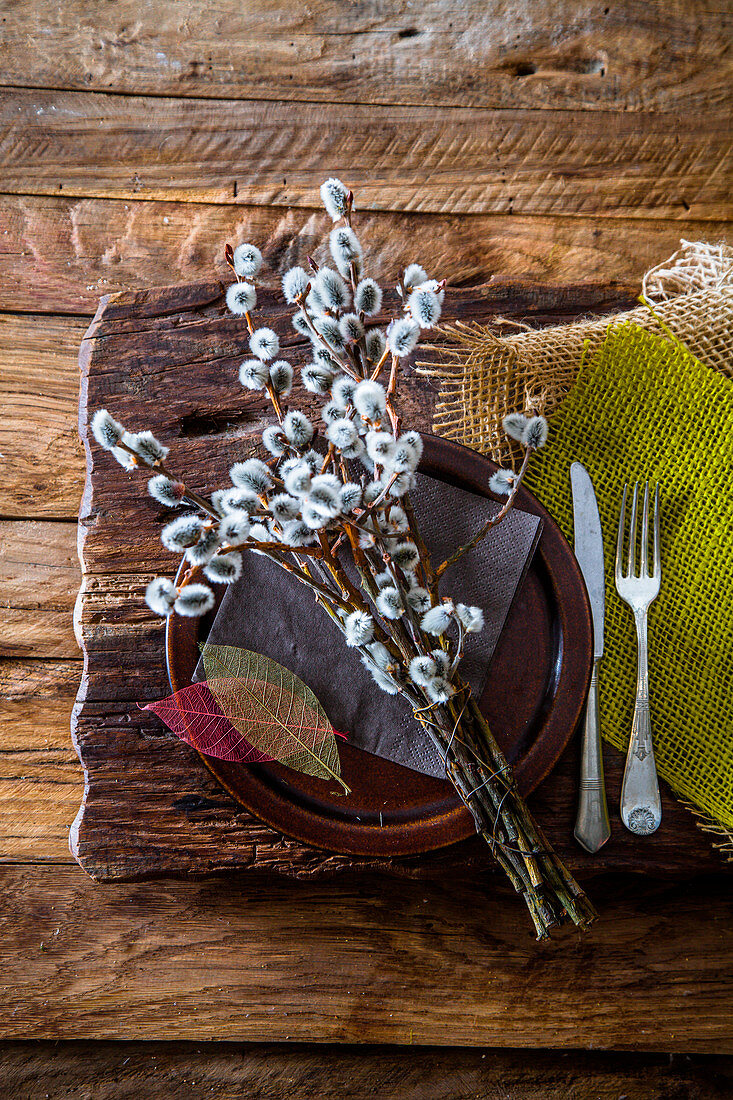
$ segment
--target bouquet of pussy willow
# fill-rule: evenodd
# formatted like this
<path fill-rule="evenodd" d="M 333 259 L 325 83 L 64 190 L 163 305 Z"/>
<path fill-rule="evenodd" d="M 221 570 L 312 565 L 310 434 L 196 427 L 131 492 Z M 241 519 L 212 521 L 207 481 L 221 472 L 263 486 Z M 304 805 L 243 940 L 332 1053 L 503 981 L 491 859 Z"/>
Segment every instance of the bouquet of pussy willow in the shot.
<path fill-rule="evenodd" d="M 525 448 L 519 471 L 499 470 L 491 479 L 489 489 L 505 498 L 502 508 L 446 560 L 434 564 L 422 539 L 409 498 L 423 449 L 420 433 L 402 428 L 395 402 L 401 374 L 423 331 L 435 326 L 441 314 L 445 283 L 432 279 L 418 263 L 409 264 L 397 286 L 398 313 L 385 325 L 380 285 L 366 274 L 362 246 L 352 226 L 353 195 L 338 179 L 328 179 L 320 193 L 334 224 L 329 240 L 333 266 L 292 267 L 282 278 L 282 293 L 294 310 L 293 327 L 312 342 L 312 360 L 299 372 L 302 386 L 322 399 L 319 423 L 289 405 L 294 369 L 280 354 L 278 335 L 255 321 L 261 253 L 252 243 L 227 248 L 227 259 L 237 277 L 226 293 L 227 307 L 247 325 L 250 356 L 240 365 L 239 380 L 246 389 L 267 394 L 274 420 L 262 433 L 263 457 L 249 457 L 230 466 L 231 484 L 205 497 L 168 463 L 168 450 L 148 431 L 131 434 L 104 409 L 94 414 L 94 437 L 127 468 L 150 467 L 149 493 L 161 504 L 184 511 L 162 529 L 162 543 L 169 551 L 185 554 L 189 567 L 177 584 L 164 576 L 152 580 L 145 595 L 151 609 L 161 615 L 199 616 L 211 610 L 216 598 L 208 583 L 231 584 L 241 576 L 243 550 L 265 555 L 310 589 L 349 647 L 357 649 L 378 690 L 403 696 L 445 760 L 445 770 L 493 854 L 527 904 L 540 938 L 566 919 L 584 927 L 595 917 L 593 907 L 543 836 L 516 789 L 512 773 L 459 670 L 465 638 L 483 627 L 482 609 L 456 602 L 439 589 L 444 573 L 506 516 L 514 501 L 532 452 L 546 442 L 547 428 L 543 418 L 512 415 L 505 421 L 505 431 Z"/>

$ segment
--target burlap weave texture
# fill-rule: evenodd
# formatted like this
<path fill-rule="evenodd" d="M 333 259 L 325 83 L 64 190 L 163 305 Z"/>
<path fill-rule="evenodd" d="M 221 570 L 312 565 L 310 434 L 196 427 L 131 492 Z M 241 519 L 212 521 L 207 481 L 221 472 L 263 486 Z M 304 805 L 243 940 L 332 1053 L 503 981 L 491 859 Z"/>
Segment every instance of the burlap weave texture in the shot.
<path fill-rule="evenodd" d="M 439 365 L 419 365 L 419 373 L 438 379 L 440 388 L 433 426 L 436 433 L 458 441 L 503 463 L 520 455 L 501 429 L 502 418 L 510 411 L 525 410 L 550 416 L 571 390 L 584 356 L 597 351 L 605 339 L 610 319 L 606 317 L 572 324 L 499 335 L 480 323 L 448 325 L 442 331 Z M 644 276 L 642 297 L 654 310 L 645 305 L 617 317 L 656 334 L 673 333 L 698 360 L 729 377 L 733 376 L 733 247 L 684 242 L 679 252 Z"/>

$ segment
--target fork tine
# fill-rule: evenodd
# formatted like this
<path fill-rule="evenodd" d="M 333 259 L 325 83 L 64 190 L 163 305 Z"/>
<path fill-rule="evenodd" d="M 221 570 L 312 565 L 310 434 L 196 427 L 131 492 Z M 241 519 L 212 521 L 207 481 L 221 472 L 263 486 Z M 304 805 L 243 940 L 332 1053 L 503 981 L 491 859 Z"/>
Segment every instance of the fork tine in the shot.
<path fill-rule="evenodd" d="M 622 563 L 625 521 L 625 513 L 628 485 L 624 484 L 623 493 L 621 505 L 617 541 L 615 568 L 615 579 L 617 584 L 622 579 L 623 573 Z"/>
<path fill-rule="evenodd" d="M 640 576 L 648 576 L 648 551 L 649 527 L 648 523 L 649 501 L 649 484 L 646 480 L 644 490 L 643 510 L 642 517 L 641 548 Z"/>
<path fill-rule="evenodd" d="M 653 556 L 653 572 L 655 578 L 661 578 L 660 541 L 660 521 L 659 498 L 659 484 L 657 483 L 655 488 L 654 503 L 653 531 L 654 535 Z"/>
<path fill-rule="evenodd" d="M 635 482 L 632 503 L 629 537 L 628 570 L 628 576 L 635 576 L 636 552 L 636 527 L 638 496 L 638 483 Z"/>

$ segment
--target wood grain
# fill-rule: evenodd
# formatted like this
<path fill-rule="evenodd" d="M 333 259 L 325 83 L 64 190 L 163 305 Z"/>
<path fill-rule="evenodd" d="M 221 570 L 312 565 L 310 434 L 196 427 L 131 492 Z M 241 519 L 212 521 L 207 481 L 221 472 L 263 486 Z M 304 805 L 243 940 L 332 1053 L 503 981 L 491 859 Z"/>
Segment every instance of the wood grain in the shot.
<path fill-rule="evenodd" d="M 696 115 L 610 112 L 600 118 L 593 112 L 456 109 L 247 101 L 236 102 L 24 90 L 7 92 L 0 102 L 0 164 L 4 191 L 9 193 L 155 199 L 185 199 L 198 202 L 313 207 L 325 172 L 342 171 L 355 191 L 359 209 L 465 214 L 497 214 L 724 219 L 730 207 L 727 180 L 731 159 L 729 111 L 711 109 Z"/>
<path fill-rule="evenodd" d="M 91 1095 L 96 1100 L 165 1100 L 174 1095 L 180 1100 L 260 1100 L 360 1100 L 371 1095 L 386 1100 L 549 1100 L 617 1100 L 621 1097 L 688 1100 L 727 1100 L 733 1088 L 733 1068 L 730 1057 L 710 1054 L 681 1057 L 636 1053 L 499 1050 L 338 1046 L 174 1042 L 52 1042 L 36 1041 L 7 1041 L 0 1045 L 0 1067 L 10 1093 L 25 1100 L 66 1100 L 77 1095 Z"/>
<path fill-rule="evenodd" d="M 6 658 L 0 659 L 0 694 L 7 701 L 28 701 L 33 698 L 40 702 L 44 700 L 73 699 L 77 689 L 82 665 L 82 659 L 80 651 L 75 660 L 58 661 L 50 660 L 27 660 Z M 22 745 L 36 744 L 35 740 L 26 742 L 23 734 L 19 734 Z M 29 722 L 26 732 L 34 728 L 33 724 Z"/>
<path fill-rule="evenodd" d="M 75 517 L 84 474 L 75 436 L 76 350 L 100 293 L 220 277 L 221 243 L 242 233 L 264 242 L 273 269 L 297 260 L 324 222 L 312 209 L 321 178 L 354 166 L 354 184 L 370 178 L 368 232 L 385 275 L 412 243 L 457 283 L 478 284 L 495 275 L 547 283 L 610 278 L 637 288 L 640 273 L 687 239 L 729 237 L 723 200 L 729 125 L 731 12 L 716 0 L 622 0 L 605 6 L 543 0 L 355 4 L 220 0 L 214 10 L 197 0 L 127 0 L 105 5 L 17 0 L 0 12 L 0 83 L 35 89 L 2 95 L 3 175 L 0 198 L 0 309 L 29 316 L 0 316 L 0 517 Z M 171 1035 L 176 1044 L 7 1045 L 0 1049 L 0 1075 L 8 1095 L 30 1097 L 251 1096 L 460 1098 L 510 1095 L 518 1100 L 596 1096 L 716 1098 L 731 1094 L 729 1061 L 582 1053 L 577 1046 L 730 1050 L 730 895 L 728 880 L 708 878 L 679 887 L 621 874 L 591 883 L 603 917 L 591 937 L 538 947 L 518 937 L 524 916 L 495 880 L 407 882 L 356 874 L 349 883 L 288 884 L 264 878 L 98 889 L 77 869 L 36 863 L 68 860 L 65 831 L 81 788 L 81 770 L 69 757 L 68 714 L 82 667 L 78 659 L 0 659 L 0 859 L 4 873 L 0 1026 L 7 1035 Z M 114 661 L 115 632 L 128 615 L 126 642 L 140 646 L 142 668 L 160 668 L 161 641 L 149 620 L 135 618 L 140 599 L 132 574 L 115 587 L 92 573 L 85 625 L 104 666 L 88 704 L 124 746 L 125 760 L 105 778 L 111 796 L 130 763 L 155 767 L 151 731 L 129 727 L 127 706 L 157 683 Z M 190 860 L 200 870 L 210 853 L 246 845 L 271 868 L 283 857 L 279 838 L 240 827 L 215 788 L 203 792 L 190 761 L 177 817 L 165 809 L 165 822 L 205 838 Z M 23 631 L 48 644 L 63 594 L 41 583 L 41 608 L 33 606 L 40 564 L 32 553 L 9 580 Z M 563 1045 L 568 1053 L 297 1047 L 292 1039 L 373 1041 Z M 714 856 L 676 802 L 664 803 L 669 843 L 654 859 L 713 868 Z M 569 756 L 554 776 L 566 817 L 541 789 L 534 810 L 567 835 L 578 762 Z M 247 433 L 204 405 L 203 416 L 170 424 L 195 457 L 194 431 L 211 431 L 213 447 Z M 265 1048 L 205 1047 L 180 1040 L 199 1037 L 292 1040 Z M 608 789 L 618 791 L 620 760 L 610 753 Z M 48 529 L 39 535 L 50 561 L 58 550 Z M 110 708 L 122 681 L 127 702 Z M 138 861 L 151 855 L 142 836 Z"/>
<path fill-rule="evenodd" d="M 24 0 L 8 5 L 2 26 L 2 83 L 23 86 L 85 89 L 160 95 L 465 106 L 694 111 L 730 97 L 730 11 L 711 0 L 669 3 L 662 0 L 623 0 L 604 8 L 570 0 L 559 5 L 551 0 L 464 0 L 427 0 L 417 8 L 395 0 L 374 5 L 344 4 L 331 0 L 305 5 L 279 0 L 219 0 L 215 20 L 203 0 L 124 1 L 90 10 L 84 0 L 68 0 L 57 8 Z"/>
<path fill-rule="evenodd" d="M 164 202 L 0 195 L 0 310 L 95 313 L 100 295 L 161 285 L 221 279 L 228 282 L 232 274 L 223 259 L 225 243 L 253 239 L 262 250 L 267 263 L 262 276 L 272 286 L 287 268 L 313 254 L 319 262 L 328 252 L 323 242 L 331 223 L 325 212 L 168 201 Z M 477 285 L 493 278 L 521 280 L 538 284 L 616 281 L 639 288 L 643 273 L 678 249 L 680 237 L 716 241 L 730 238 L 730 223 L 691 220 L 578 218 L 495 215 L 459 216 L 359 211 L 356 225 L 368 254 L 371 273 L 393 285 L 401 269 L 418 256 L 453 287 Z M 0 354 L 19 337 L 14 335 L 1 346 Z M 43 329 L 43 318 L 36 317 L 32 327 Z M 19 335 L 32 326 L 22 320 Z M 51 358 L 51 346 L 42 353 Z"/>
<path fill-rule="evenodd" d="M 12 991 L 12 1011 L 3 1015 L 2 1035 L 23 1038 L 207 1039 L 422 1044 L 554 1046 L 724 1053 L 731 1051 L 731 899 L 704 877 L 688 892 L 642 879 L 622 885 L 618 878 L 605 881 L 596 896 L 605 918 L 582 937 L 564 931 L 548 944 L 537 945 L 520 926 L 519 902 L 501 883 L 404 883 L 390 885 L 364 873 L 350 883 L 299 885 L 270 881 L 243 883 L 231 876 L 200 883 L 171 883 L 95 888 L 74 867 L 0 867 L 4 904 L 0 912 L 0 935 L 4 956 L 0 986 Z"/>
<path fill-rule="evenodd" d="M 1 862 L 26 862 L 69 863 L 68 834 L 79 806 L 83 785 L 76 755 L 70 742 L 69 729 L 73 701 L 72 697 L 60 700 L 3 702 L 0 715 L 0 857 Z"/>
<path fill-rule="evenodd" d="M 36 521 L 0 521 L 0 590 L 2 597 L 0 608 L 0 656 L 45 657 L 77 657 L 78 649 L 73 630 L 72 614 L 77 592 L 79 571 L 76 543 L 76 525 L 72 523 L 44 523 Z"/>
<path fill-rule="evenodd" d="M 82 659 L 62 662 L 51 660 L 15 660 L 6 658 L 0 661 L 0 815 L 0 861 L 69 862 L 68 831 L 77 811 L 83 787 L 83 780 L 69 735 L 71 712 L 82 671 Z"/>
<path fill-rule="evenodd" d="M 78 377 L 78 349 L 89 319 L 32 314 L 24 316 L 0 314 L 0 401 L 3 411 L 0 422 L 0 516 L 37 517 L 70 519 L 76 515 L 82 482 L 83 456 L 77 433 Z"/>

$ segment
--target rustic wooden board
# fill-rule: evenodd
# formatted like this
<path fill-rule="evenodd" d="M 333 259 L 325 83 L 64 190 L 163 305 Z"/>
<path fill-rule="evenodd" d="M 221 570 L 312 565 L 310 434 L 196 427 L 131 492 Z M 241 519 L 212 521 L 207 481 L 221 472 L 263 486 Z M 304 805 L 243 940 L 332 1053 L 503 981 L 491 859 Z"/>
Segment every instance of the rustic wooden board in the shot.
<path fill-rule="evenodd" d="M 227 868 L 268 869 L 304 877 L 375 865 L 311 850 L 274 834 L 235 805 L 208 774 L 190 749 L 167 733 L 151 714 L 139 712 L 135 703 L 163 696 L 167 690 L 163 658 L 163 626 L 146 609 L 141 595 L 151 574 L 174 565 L 157 540 L 162 509 L 147 498 L 141 478 L 136 481 L 86 437 L 87 412 L 104 403 L 133 428 L 154 424 L 157 435 L 172 445 L 171 468 L 198 470 L 200 488 L 214 487 L 234 458 L 251 452 L 266 415 L 262 400 L 238 386 L 235 367 L 246 346 L 241 325 L 224 310 L 219 285 L 201 284 L 152 292 L 117 296 L 103 302 L 82 347 L 81 423 L 87 449 L 88 475 L 80 516 L 80 548 L 84 577 L 76 624 L 85 654 L 85 670 L 74 718 L 74 739 L 87 776 L 84 805 L 72 832 L 72 851 L 91 876 L 103 880 L 204 872 Z M 574 749 L 535 797 L 535 808 L 552 837 L 584 874 L 607 869 L 636 869 L 683 874 L 718 867 L 717 859 L 684 810 L 670 798 L 665 801 L 665 829 L 642 845 L 617 824 L 615 839 L 596 857 L 585 856 L 570 839 L 578 772 Z M 606 310 L 630 305 L 631 297 L 622 288 L 497 285 L 449 294 L 446 313 L 463 319 L 513 313 L 544 324 L 595 308 Z M 378 866 L 401 874 L 438 876 L 458 861 L 465 871 L 489 866 L 478 842 L 469 842 L 460 849 L 411 860 L 379 862 Z M 413 375 L 407 379 L 405 402 L 412 421 L 428 429 L 434 395 L 427 383 Z M 289 328 L 289 315 L 275 297 L 264 295 L 264 312 L 296 361 L 306 348 Z M 609 788 L 613 795 L 620 783 L 620 759 L 609 760 Z"/>
<path fill-rule="evenodd" d="M 104 95 L 98 93 L 10 90 L 0 99 L 0 168 L 7 193 L 155 199 L 189 199 L 230 204 L 314 207 L 324 174 L 343 171 L 356 193 L 359 209 L 409 211 L 448 214 L 515 214 L 724 219 L 729 207 L 728 181 L 731 159 L 729 112 L 724 106 L 693 115 L 617 112 L 603 114 L 552 110 L 490 110 L 481 108 L 389 107 L 360 104 L 321 104 Z"/>
<path fill-rule="evenodd" d="M 593 886 L 603 916 L 586 935 L 564 928 L 550 943 L 535 943 L 518 900 L 500 879 L 464 881 L 451 874 L 433 882 L 393 882 L 362 872 L 336 883 L 275 881 L 227 875 L 201 882 L 169 882 L 96 887 L 75 867 L 0 866 L 0 941 L 3 945 L 1 1032 L 5 1038 L 190 1039 L 543 1047 L 726 1053 L 733 1051 L 731 976 L 733 900 L 716 878 L 699 877 L 691 890 L 643 876 L 608 876 Z"/>
<path fill-rule="evenodd" d="M 0 1045 L 0 1069 L 11 1095 L 28 1100 L 64 1100 L 83 1095 L 93 1081 L 93 1100 L 130 1100 L 141 1095 L 147 1100 L 167 1100 L 174 1095 L 181 1100 L 244 1100 L 265 1097 L 269 1100 L 361 1100 L 371 1095 L 384 1100 L 484 1100 L 509 1097 L 513 1100 L 617 1100 L 621 1097 L 690 1100 L 727 1100 L 733 1090 L 733 1062 L 729 1056 L 701 1055 L 671 1058 L 666 1055 L 601 1052 L 571 1052 L 459 1049 L 299 1045 L 162 1042 L 52 1042 L 35 1040 L 7 1042 Z"/>
<path fill-rule="evenodd" d="M 3 84 L 170 95 L 382 103 L 641 110 L 695 110 L 730 96 L 730 10 L 714 0 L 620 0 L 605 7 L 576 0 L 463 0 L 425 0 L 417 8 L 398 0 L 383 0 L 378 4 L 346 4 L 331 0 L 301 6 L 285 0 L 218 0 L 215 19 L 204 0 L 122 0 L 90 10 L 85 0 L 68 0 L 61 6 L 39 5 L 36 0 L 17 0 L 6 7 L 0 33 Z"/>

